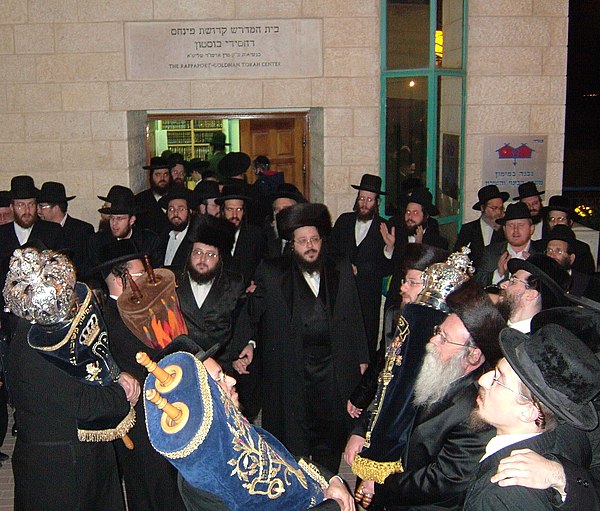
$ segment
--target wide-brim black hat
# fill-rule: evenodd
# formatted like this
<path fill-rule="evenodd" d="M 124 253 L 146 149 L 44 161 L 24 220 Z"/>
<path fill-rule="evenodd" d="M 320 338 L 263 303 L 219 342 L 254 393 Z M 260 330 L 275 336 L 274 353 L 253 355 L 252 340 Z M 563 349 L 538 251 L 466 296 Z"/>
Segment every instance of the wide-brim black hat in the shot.
<path fill-rule="evenodd" d="M 157 157 L 152 157 L 150 163 L 147 165 L 143 166 L 143 169 L 149 170 L 151 171 L 157 169 L 170 169 L 175 166 L 176 163 L 171 162 L 170 160 L 161 156 L 155 156 Z"/>
<path fill-rule="evenodd" d="M 190 176 L 195 171 L 201 174 L 207 169 L 208 169 L 210 164 L 208 160 L 204 160 L 200 158 L 194 158 L 189 160 L 185 166 L 186 172 Z"/>
<path fill-rule="evenodd" d="M 98 195 L 97 197 L 101 200 L 107 202 L 112 202 L 116 196 L 117 197 L 120 194 L 125 194 L 124 190 L 129 190 L 130 189 L 126 187 L 121 185 L 115 185 L 110 188 L 110 189 L 107 195 L 106 196 L 102 196 Z"/>
<path fill-rule="evenodd" d="M 33 198 L 37 199 L 39 195 L 40 190 L 35 187 L 33 177 L 25 175 L 19 175 L 21 176 L 16 176 L 11 179 L 11 187 L 8 193 L 11 199 L 29 199 Z"/>
<path fill-rule="evenodd" d="M 500 346 L 508 362 L 525 386 L 545 405 L 555 414 L 580 430 L 593 430 L 598 425 L 598 416 L 592 401 L 600 390 L 600 362 L 589 348 L 578 338 L 562 326 L 555 324 L 548 324 L 530 336 L 510 328 L 504 329 L 500 334 Z"/>
<path fill-rule="evenodd" d="M 532 219 L 529 209 L 526 204 L 521 202 L 518 202 L 513 204 L 509 204 L 506 209 L 504 217 L 496 220 L 496 223 L 500 225 L 505 225 L 507 221 L 511 220 L 522 219 Z"/>
<path fill-rule="evenodd" d="M 568 214 L 569 218 L 572 218 L 575 214 L 573 209 L 571 206 L 569 201 L 566 197 L 558 195 L 551 196 L 546 206 L 542 207 L 541 212 L 546 215 L 550 211 L 560 211 Z"/>
<path fill-rule="evenodd" d="M 546 246 L 549 241 L 554 240 L 559 240 L 568 243 L 570 247 L 574 250 L 576 241 L 576 237 L 572 229 L 566 225 L 562 224 L 557 224 L 549 231 L 542 238 Z"/>
<path fill-rule="evenodd" d="M 380 176 L 369 174 L 364 174 L 361 178 L 360 185 L 351 185 L 351 187 L 357 190 L 362 190 L 374 193 L 380 195 L 387 195 L 387 192 L 381 190 L 382 180 Z"/>
<path fill-rule="evenodd" d="M 225 133 L 221 132 L 214 132 L 210 141 L 209 144 L 215 146 L 229 146 L 230 144 L 226 142 L 226 137 Z"/>
<path fill-rule="evenodd" d="M 544 195 L 545 191 L 538 191 L 536 184 L 531 181 L 529 182 L 525 182 L 518 186 L 518 196 L 513 198 L 513 200 L 521 200 L 521 199 L 540 195 Z"/>
<path fill-rule="evenodd" d="M 100 213 L 110 215 L 116 215 L 120 214 L 135 215 L 138 211 L 135 202 L 135 197 L 132 191 L 129 188 L 121 187 L 113 192 L 110 202 L 110 207 L 103 207 L 98 210 Z"/>
<path fill-rule="evenodd" d="M 504 203 L 508 200 L 509 196 L 509 192 L 501 192 L 496 185 L 488 185 L 481 188 L 478 192 L 478 201 L 471 208 L 475 210 L 480 210 L 482 205 L 486 205 L 487 201 L 497 198 L 501 198 Z"/>
<path fill-rule="evenodd" d="M 218 164 L 218 169 L 219 177 L 224 178 L 228 178 L 242 174 L 250 167 L 251 161 L 250 157 L 248 154 L 241 152 L 230 152 L 221 159 Z"/>
<path fill-rule="evenodd" d="M 245 194 L 244 191 L 243 182 L 242 184 L 232 185 L 227 185 L 223 187 L 220 197 L 216 198 L 215 201 L 217 204 L 221 205 L 227 200 L 235 200 L 252 201 L 252 198 Z"/>
<path fill-rule="evenodd" d="M 292 240 L 296 229 L 308 226 L 314 226 L 322 237 L 330 234 L 332 226 L 330 212 L 324 204 L 314 203 L 300 203 L 283 210 L 278 213 L 277 218 L 277 227 L 281 237 L 287 240 Z"/>
<path fill-rule="evenodd" d="M 11 199 L 9 191 L 0 191 L 0 207 L 9 207 L 11 203 Z"/>
<path fill-rule="evenodd" d="M 553 259 L 543 254 L 531 254 L 527 260 L 515 258 L 509 259 L 507 266 L 510 273 L 513 274 L 519 270 L 523 270 L 540 279 L 543 305 L 544 308 L 548 308 L 548 304 L 554 306 L 567 305 L 570 301 L 564 296 L 570 282 L 570 274 L 560 266 L 560 264 Z"/>
<path fill-rule="evenodd" d="M 159 199 L 158 203 L 161 208 L 166 210 L 168 207 L 168 205 L 171 200 L 182 199 L 186 201 L 189 207 L 191 207 L 191 201 L 192 193 L 187 187 L 179 185 L 171 188 L 168 193 Z"/>
<path fill-rule="evenodd" d="M 286 198 L 297 201 L 295 203 L 303 203 L 307 202 L 305 198 L 299 190 L 294 184 L 290 183 L 281 183 L 277 188 L 277 190 L 269 194 L 269 200 L 271 204 L 276 200 L 282 198 Z"/>
<path fill-rule="evenodd" d="M 77 196 L 66 196 L 66 191 L 64 186 L 62 183 L 49 181 L 44 183 L 41 188 L 40 192 L 38 196 L 38 202 L 45 203 L 60 203 L 67 202 L 75 198 Z"/>
<path fill-rule="evenodd" d="M 223 254 L 230 253 L 234 243 L 236 228 L 232 223 L 223 218 L 214 217 L 210 215 L 199 215 L 192 222 L 188 231 L 186 238 L 191 244 L 196 243 L 201 243 L 218 248 L 222 258 Z"/>
<path fill-rule="evenodd" d="M 420 187 L 409 191 L 406 195 L 402 196 L 401 201 L 404 208 L 410 203 L 416 203 L 421 205 L 424 212 L 431 216 L 435 216 L 440 213 L 438 208 L 433 203 L 433 197 L 430 191 L 424 187 Z"/>
<path fill-rule="evenodd" d="M 412 270 L 424 271 L 433 264 L 442 262 L 447 260 L 450 254 L 449 251 L 436 247 L 421 243 L 408 243 L 405 247 L 404 255 L 402 261 L 402 265 L 405 271 Z"/>
<path fill-rule="evenodd" d="M 97 254 L 99 264 L 90 271 L 90 274 L 100 272 L 105 279 L 108 276 L 113 268 L 117 265 L 132 260 L 137 259 L 144 260 L 144 253 L 140 251 L 134 241 L 130 239 L 119 240 L 115 239 L 100 248 Z"/>
<path fill-rule="evenodd" d="M 206 200 L 211 199 L 218 199 L 221 195 L 218 182 L 214 181 L 207 180 L 203 180 L 197 184 L 192 192 L 191 203 L 191 207 L 195 209 Z"/>

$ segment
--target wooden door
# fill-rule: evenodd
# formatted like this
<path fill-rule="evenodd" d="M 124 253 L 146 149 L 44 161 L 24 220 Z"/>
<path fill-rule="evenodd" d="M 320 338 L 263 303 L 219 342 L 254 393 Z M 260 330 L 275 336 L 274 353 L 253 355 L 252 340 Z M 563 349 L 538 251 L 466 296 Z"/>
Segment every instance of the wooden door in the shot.
<path fill-rule="evenodd" d="M 270 160 L 272 169 L 284 173 L 285 181 L 293 184 L 309 199 L 309 185 L 308 156 L 305 149 L 307 145 L 307 114 L 300 114 L 281 117 L 246 119 L 240 120 L 240 150 L 249 154 L 252 160 L 261 155 L 267 156 Z M 250 168 L 247 174 L 249 183 L 255 182 L 254 168 Z"/>

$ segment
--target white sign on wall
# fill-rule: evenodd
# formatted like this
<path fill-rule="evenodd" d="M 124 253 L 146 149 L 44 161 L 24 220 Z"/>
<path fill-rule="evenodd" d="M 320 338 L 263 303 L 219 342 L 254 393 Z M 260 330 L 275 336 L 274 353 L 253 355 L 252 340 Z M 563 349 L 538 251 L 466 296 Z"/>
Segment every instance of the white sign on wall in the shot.
<path fill-rule="evenodd" d="M 314 77 L 322 75 L 322 21 L 317 19 L 271 19 L 263 20 L 152 22 L 135 22 L 125 23 L 125 32 L 127 67 L 127 78 L 131 80 L 241 78 L 277 78 Z"/>
<path fill-rule="evenodd" d="M 508 192 L 512 198 L 518 196 L 518 186 L 524 182 L 533 181 L 539 190 L 544 190 L 545 186 L 547 155 L 547 136 L 491 136 L 485 138 L 483 151 L 482 186 L 493 184 L 497 185 L 500 190 Z"/>

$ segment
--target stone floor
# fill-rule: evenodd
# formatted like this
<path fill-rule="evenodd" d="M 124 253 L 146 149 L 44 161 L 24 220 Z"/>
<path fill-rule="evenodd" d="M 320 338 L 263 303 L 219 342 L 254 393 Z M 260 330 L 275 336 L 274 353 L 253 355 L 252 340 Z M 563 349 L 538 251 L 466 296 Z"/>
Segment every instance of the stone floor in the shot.
<path fill-rule="evenodd" d="M 14 484 L 11 461 L 9 460 L 2 464 L 0 468 L 0 511 L 13 511 Z M 11 436 L 10 432 L 12 427 L 12 412 L 10 415 L 10 421 L 8 429 L 8 433 L 2 446 L 1 451 L 11 456 L 14 448 L 15 441 L 15 437 Z M 340 468 L 340 474 L 349 484 L 351 491 L 354 489 L 355 477 L 352 473 L 348 465 L 342 460 Z"/>

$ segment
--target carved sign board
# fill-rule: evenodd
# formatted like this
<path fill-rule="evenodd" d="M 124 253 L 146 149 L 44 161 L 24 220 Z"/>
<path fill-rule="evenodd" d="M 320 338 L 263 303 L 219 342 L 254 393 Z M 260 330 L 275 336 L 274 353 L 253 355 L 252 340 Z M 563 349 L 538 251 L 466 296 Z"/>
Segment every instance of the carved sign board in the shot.
<path fill-rule="evenodd" d="M 322 75 L 322 21 L 315 19 L 270 19 L 266 20 L 151 22 L 135 22 L 125 23 L 125 31 L 127 66 L 127 77 L 131 80 L 252 78 L 279 78 L 314 77 Z"/>

